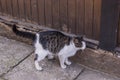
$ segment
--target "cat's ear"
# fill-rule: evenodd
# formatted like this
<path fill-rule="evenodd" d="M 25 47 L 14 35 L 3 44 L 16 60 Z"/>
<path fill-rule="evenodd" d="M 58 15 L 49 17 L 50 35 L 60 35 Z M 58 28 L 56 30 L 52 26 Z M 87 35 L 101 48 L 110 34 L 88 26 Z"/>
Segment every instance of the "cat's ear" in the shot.
<path fill-rule="evenodd" d="M 78 37 L 80 38 L 79 39 L 82 41 L 84 40 L 85 36 L 86 35 L 82 35 Z"/>
<path fill-rule="evenodd" d="M 80 40 L 83 40 L 84 36 L 82 36 L 81 35 Z"/>

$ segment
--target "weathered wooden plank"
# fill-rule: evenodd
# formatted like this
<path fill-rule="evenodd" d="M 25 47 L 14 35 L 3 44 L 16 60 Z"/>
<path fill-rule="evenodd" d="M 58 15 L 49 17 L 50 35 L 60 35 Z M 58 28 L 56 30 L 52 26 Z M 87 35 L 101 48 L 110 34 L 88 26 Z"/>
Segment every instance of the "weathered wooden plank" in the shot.
<path fill-rule="evenodd" d="M 59 5 L 60 4 L 59 1 L 61 0 L 52 0 L 52 4 L 53 14 L 52 13 L 53 17 L 53 27 L 56 29 L 60 29 L 60 19 L 58 18 L 60 18 L 59 14 L 60 16 L 59 12 L 59 8 L 60 10 Z"/>
<path fill-rule="evenodd" d="M 32 18 L 33 22 L 38 23 L 38 9 L 37 0 L 31 0 L 31 4 L 32 12 Z"/>
<path fill-rule="evenodd" d="M 118 45 L 120 48 L 120 29 L 119 27 L 119 32 L 118 37 L 119 35 L 118 40 Z"/>
<path fill-rule="evenodd" d="M 31 22 L 32 18 L 31 15 L 32 17 L 31 8 L 31 0 L 25 0 L 25 6 L 26 14 L 25 12 L 26 16 L 26 21 Z"/>
<path fill-rule="evenodd" d="M 117 36 L 118 38 L 117 39 L 117 44 L 119 45 L 116 45 L 120 47 L 120 0 L 119 0 L 118 4 L 119 3 L 118 9 L 119 7 L 119 20 L 118 31 L 117 35 L 118 34 Z"/>
<path fill-rule="evenodd" d="M 75 33 L 76 33 L 76 0 L 69 0 L 68 3 L 68 24 L 69 28 L 73 31 L 70 32 Z"/>
<path fill-rule="evenodd" d="M 88 38 L 92 38 L 92 32 L 93 26 L 92 28 L 93 24 L 93 0 L 85 0 L 85 27 L 84 25 L 85 29 L 85 34 Z"/>
<path fill-rule="evenodd" d="M 25 15 L 25 9 L 24 0 L 18 0 L 19 12 L 20 19 L 25 21 L 26 16 Z"/>
<path fill-rule="evenodd" d="M 11 16 L 14 14 L 12 14 L 13 12 L 13 8 L 12 10 L 13 5 L 12 4 L 12 0 L 8 0 L 6 1 L 7 9 L 7 14 Z"/>
<path fill-rule="evenodd" d="M 46 26 L 52 27 L 52 23 L 53 25 L 52 20 L 52 0 L 45 0 L 45 20 Z"/>
<path fill-rule="evenodd" d="M 28 22 L 32 22 L 31 21 L 41 24 L 39 25 L 45 25 L 45 24 L 50 27 L 52 26 L 52 28 L 59 29 L 60 31 L 61 27 L 68 26 L 66 27 L 70 30 L 71 29 L 73 33 L 76 33 L 80 35 L 83 34 L 87 35 L 90 38 L 97 39 L 98 41 L 99 37 L 100 27 L 101 4 L 101 0 L 1 0 L 0 1 L 2 1 L 2 5 L 0 5 L 1 6 L 0 8 L 4 13 L 5 8 L 3 4 L 5 4 L 5 1 L 8 1 L 6 2 L 7 8 L 7 14 L 9 14 L 13 16 L 25 20 L 26 18 Z M 3 11 L 2 9 L 3 7 Z"/>
<path fill-rule="evenodd" d="M 67 26 L 68 29 L 68 0 L 60 0 L 60 25 L 61 27 L 66 26 Z"/>
<path fill-rule="evenodd" d="M 39 16 L 38 14 L 39 20 L 39 24 L 41 25 L 45 25 L 45 0 L 38 0 L 38 12 Z"/>
<path fill-rule="evenodd" d="M 2 11 L 4 15 L 5 14 L 7 13 L 6 1 L 7 0 L 1 0 Z"/>
<path fill-rule="evenodd" d="M 5 4 L 6 10 L 6 15 L 8 12 L 7 1 L 8 0 L 5 0 Z"/>
<path fill-rule="evenodd" d="M 84 28 L 85 18 L 84 20 L 85 16 L 85 1 L 83 0 L 76 0 L 76 33 L 79 35 L 84 34 Z"/>
<path fill-rule="evenodd" d="M 118 26 L 118 40 L 117 40 L 118 41 L 118 46 L 120 47 L 120 15 L 119 15 L 119 26 Z M 120 14 L 120 13 L 119 13 Z"/>
<path fill-rule="evenodd" d="M 93 34 L 93 39 L 98 40 L 99 40 L 100 34 L 100 28 L 101 14 L 101 0 L 94 0 L 94 10 L 92 11 L 94 11 L 93 15 L 94 13 L 93 18 L 93 29 L 92 36 Z"/>
<path fill-rule="evenodd" d="M 15 18 L 19 18 L 19 9 L 18 4 L 18 0 L 12 0 L 13 13 L 13 15 Z"/>

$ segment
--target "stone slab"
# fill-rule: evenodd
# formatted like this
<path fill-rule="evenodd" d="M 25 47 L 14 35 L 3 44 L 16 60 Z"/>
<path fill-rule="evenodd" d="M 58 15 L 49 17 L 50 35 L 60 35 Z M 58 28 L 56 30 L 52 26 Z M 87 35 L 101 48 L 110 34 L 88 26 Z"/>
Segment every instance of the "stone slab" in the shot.
<path fill-rule="evenodd" d="M 37 71 L 34 66 L 33 56 L 34 57 L 33 55 L 31 56 L 15 68 L 10 72 L 4 76 L 5 79 L 10 80 L 72 80 L 80 73 L 83 68 L 83 66 L 82 68 L 79 64 L 73 63 L 68 67 L 66 69 L 62 69 L 59 65 L 58 60 L 51 60 L 53 61 L 46 59 L 40 62 L 40 66 L 41 64 L 43 68 L 43 71 Z"/>
<path fill-rule="evenodd" d="M 0 75 L 3 75 L 1 74 L 8 72 L 6 71 L 10 70 L 10 68 L 17 64 L 17 63 L 23 59 L 33 51 L 32 47 L 31 46 L 17 41 L 5 38 L 6 37 L 1 37 L 0 35 Z"/>
<path fill-rule="evenodd" d="M 97 70 L 102 71 L 100 72 L 108 73 L 108 74 L 116 76 L 120 78 L 120 58 L 117 57 L 112 54 L 114 53 L 104 51 L 99 49 L 94 50 L 87 48 L 86 47 L 85 52 L 84 50 L 81 54 L 79 53 L 74 56 L 73 59 L 75 62 L 79 62 L 78 63 L 91 68 Z"/>
<path fill-rule="evenodd" d="M 6 80 L 1 78 L 0 78 L 0 80 Z"/>
<path fill-rule="evenodd" d="M 120 80 L 120 78 L 118 78 L 108 75 L 104 73 L 94 71 L 86 69 L 78 78 L 77 80 Z"/>

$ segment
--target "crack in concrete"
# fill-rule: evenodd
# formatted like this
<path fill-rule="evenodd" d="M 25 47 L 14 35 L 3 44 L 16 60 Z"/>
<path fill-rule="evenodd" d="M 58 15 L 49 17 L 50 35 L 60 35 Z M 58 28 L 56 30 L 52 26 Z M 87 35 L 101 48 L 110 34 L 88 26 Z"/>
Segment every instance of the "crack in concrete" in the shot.
<path fill-rule="evenodd" d="M 1 78 L 5 77 L 3 76 L 5 75 L 9 72 L 11 71 L 17 66 L 21 63 L 26 59 L 32 55 L 34 51 L 33 51 L 24 58 L 14 65 L 10 67 L 10 69 L 4 73 L 0 75 Z"/>
<path fill-rule="evenodd" d="M 80 72 L 73 80 L 77 80 L 80 75 L 85 71 L 85 68 L 83 68 Z"/>

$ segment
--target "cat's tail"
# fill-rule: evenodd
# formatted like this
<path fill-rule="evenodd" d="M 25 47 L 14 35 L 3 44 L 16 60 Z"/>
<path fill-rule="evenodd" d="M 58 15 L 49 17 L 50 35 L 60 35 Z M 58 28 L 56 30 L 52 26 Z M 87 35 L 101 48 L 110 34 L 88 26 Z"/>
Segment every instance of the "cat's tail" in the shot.
<path fill-rule="evenodd" d="M 15 34 L 20 36 L 34 40 L 35 40 L 36 35 L 34 33 L 22 31 L 18 30 L 16 24 L 15 26 L 14 24 L 12 29 Z"/>

